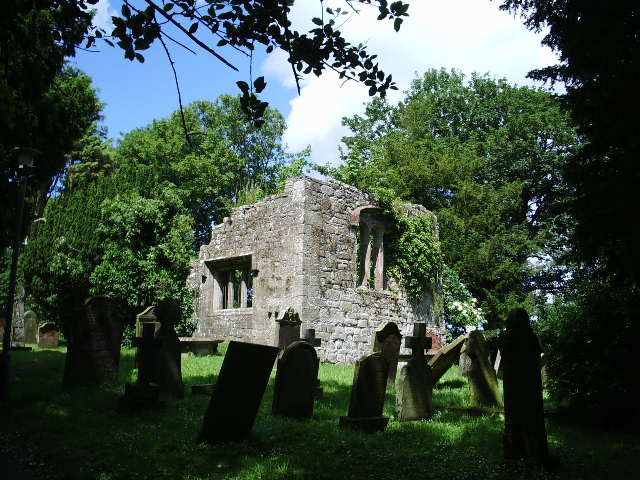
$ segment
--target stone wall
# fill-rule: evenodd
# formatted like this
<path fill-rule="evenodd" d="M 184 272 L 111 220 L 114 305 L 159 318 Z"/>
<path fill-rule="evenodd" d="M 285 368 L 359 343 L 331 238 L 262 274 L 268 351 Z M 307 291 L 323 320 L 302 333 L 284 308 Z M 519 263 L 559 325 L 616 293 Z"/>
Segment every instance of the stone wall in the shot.
<path fill-rule="evenodd" d="M 424 322 L 439 336 L 444 336 L 444 330 L 434 312 L 434 300 L 432 291 L 426 292 L 420 302 L 414 304 L 407 299 L 403 289 L 397 286 L 391 290 L 377 291 L 373 288 L 358 286 L 357 258 L 358 254 L 358 226 L 352 225 L 352 213 L 359 207 L 375 204 L 375 199 L 358 189 L 336 181 L 321 181 L 305 177 L 304 260 L 304 302 L 301 317 L 303 328 L 315 328 L 317 336 L 323 340 L 318 352 L 322 359 L 339 363 L 352 362 L 372 351 L 375 330 L 389 322 L 395 322 L 404 335 L 411 335 L 414 322 Z M 413 206 L 413 211 L 429 214 L 423 207 Z"/>
<path fill-rule="evenodd" d="M 374 333 L 383 323 L 396 322 L 404 335 L 412 334 L 412 323 L 420 321 L 426 322 L 435 336 L 444 337 L 444 328 L 439 321 L 432 291 L 427 291 L 416 305 L 408 300 L 402 289 L 397 286 L 387 289 L 358 286 L 358 226 L 353 224 L 353 213 L 359 207 L 375 205 L 375 198 L 350 186 L 333 180 L 323 181 L 305 177 L 288 180 L 284 194 L 271 196 L 253 205 L 238 208 L 220 225 L 213 228 L 211 243 L 201 249 L 188 283 L 197 295 L 196 309 L 199 319 L 195 335 L 273 345 L 277 342 L 276 320 L 290 307 L 299 312 L 303 328 L 314 328 L 322 343 L 318 350 L 321 359 L 333 362 L 352 362 L 372 351 Z M 251 267 L 256 272 L 253 279 L 254 303 L 251 308 L 216 309 L 211 297 L 213 276 L 211 266 L 224 259 L 251 256 Z M 423 207 L 411 206 L 413 213 L 429 213 Z"/>

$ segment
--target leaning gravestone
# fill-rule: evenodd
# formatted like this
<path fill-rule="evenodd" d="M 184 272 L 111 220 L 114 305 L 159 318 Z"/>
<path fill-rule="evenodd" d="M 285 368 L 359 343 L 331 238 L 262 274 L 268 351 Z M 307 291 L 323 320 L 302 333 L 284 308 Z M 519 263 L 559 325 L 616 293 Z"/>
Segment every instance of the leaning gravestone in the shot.
<path fill-rule="evenodd" d="M 278 338 L 277 342 L 278 348 L 283 349 L 292 343 L 299 340 L 300 336 L 300 331 L 301 321 L 298 313 L 293 310 L 293 308 L 289 308 L 284 314 L 282 318 L 275 321 L 278 323 Z"/>
<path fill-rule="evenodd" d="M 430 418 L 432 414 L 432 399 L 433 379 L 431 368 L 426 362 L 425 351 L 431 347 L 432 339 L 426 336 L 426 323 L 415 323 L 413 330 L 413 336 L 405 337 L 405 346 L 412 349 L 411 357 L 401 370 L 398 379 L 396 389 L 396 411 L 398 420 L 417 420 Z"/>
<path fill-rule="evenodd" d="M 375 332 L 373 352 L 381 352 L 389 364 L 389 371 L 388 384 L 392 385 L 396 378 L 397 368 L 401 344 L 402 336 L 398 327 L 394 322 L 389 322 Z"/>
<path fill-rule="evenodd" d="M 57 348 L 59 345 L 59 337 L 60 333 L 58 327 L 53 323 L 46 323 L 38 328 L 38 339 L 37 343 L 39 348 Z"/>
<path fill-rule="evenodd" d="M 32 311 L 30 310 L 24 313 L 24 343 L 33 344 L 38 344 L 38 324 L 37 315 Z"/>
<path fill-rule="evenodd" d="M 446 345 L 439 350 L 433 358 L 429 361 L 429 365 L 432 369 L 433 379 L 434 384 L 438 382 L 441 377 L 446 373 L 453 364 L 458 362 L 462 347 L 466 338 L 466 335 L 461 335 L 452 342 Z"/>
<path fill-rule="evenodd" d="M 286 417 L 303 419 L 312 418 L 318 370 L 318 358 L 314 348 L 311 344 L 305 341 L 298 341 L 291 344 L 286 348 L 277 362 L 277 371 L 275 381 L 272 414 Z"/>
<path fill-rule="evenodd" d="M 120 411 L 131 412 L 141 411 L 159 408 L 162 404 L 159 399 L 159 390 L 158 385 L 152 382 L 154 374 L 156 358 L 156 352 L 158 348 L 158 341 L 155 337 L 155 327 L 153 323 L 147 322 L 142 325 L 142 329 L 141 336 L 134 339 L 134 345 L 137 349 L 137 362 L 138 370 L 136 383 L 125 383 L 125 394 L 118 399 L 118 408 Z"/>
<path fill-rule="evenodd" d="M 179 322 L 181 317 L 181 311 L 179 306 L 174 300 L 163 300 L 158 305 L 155 310 L 160 326 L 155 335 L 157 345 L 154 351 L 155 355 L 152 382 L 156 383 L 162 391 L 181 398 L 184 394 L 184 386 L 181 373 L 181 347 L 179 338 L 175 330 L 175 324 Z"/>
<path fill-rule="evenodd" d="M 86 300 L 81 311 L 75 316 L 71 331 L 65 364 L 64 383 L 69 386 L 76 386 L 98 384 L 115 379 L 118 373 L 122 335 L 124 320 L 124 313 L 116 302 L 108 298 L 100 296 L 93 296 Z"/>
<path fill-rule="evenodd" d="M 389 366 L 382 353 L 377 352 L 364 357 L 356 363 L 348 413 L 348 415 L 340 417 L 340 426 L 364 431 L 369 433 L 384 430 L 388 422 L 389 418 L 382 415 L 384 406 Z"/>
<path fill-rule="evenodd" d="M 506 330 L 499 336 L 499 347 L 502 355 L 505 421 L 504 440 L 504 460 L 526 459 L 543 464 L 548 460 L 548 449 L 544 415 L 540 361 L 541 348 L 538 339 L 530 325 L 527 312 L 521 308 L 510 311 L 506 324 Z"/>
<path fill-rule="evenodd" d="M 503 406 L 502 396 L 499 389 L 495 372 L 489 361 L 489 354 L 484 336 L 481 331 L 476 330 L 469 333 L 460 353 L 459 368 L 462 375 L 468 377 L 471 394 L 472 404 L 480 406 Z"/>
<path fill-rule="evenodd" d="M 212 443 L 244 440 L 249 436 L 257 414 L 264 393 L 267 386 L 272 368 L 279 351 L 277 347 L 230 341 L 206 414 L 204 418 L 203 425 L 198 441 Z"/>

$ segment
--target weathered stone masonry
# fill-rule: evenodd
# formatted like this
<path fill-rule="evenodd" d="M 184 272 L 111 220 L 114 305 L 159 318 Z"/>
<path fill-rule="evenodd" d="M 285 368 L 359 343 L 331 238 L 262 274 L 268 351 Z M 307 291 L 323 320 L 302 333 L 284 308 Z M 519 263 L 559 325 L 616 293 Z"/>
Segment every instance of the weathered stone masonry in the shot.
<path fill-rule="evenodd" d="M 384 241 L 385 221 L 373 197 L 348 185 L 333 180 L 323 181 L 305 177 L 288 180 L 283 194 L 271 196 L 253 205 L 238 208 L 220 225 L 213 227 L 211 243 L 202 247 L 188 281 L 196 296 L 196 309 L 199 320 L 194 336 L 207 336 L 272 345 L 277 345 L 277 320 L 290 307 L 301 314 L 302 328 L 314 328 L 322 343 L 317 352 L 321 359 L 341 363 L 352 362 L 372 351 L 374 332 L 382 324 L 395 321 L 403 333 L 410 335 L 414 322 L 426 322 L 432 336 L 442 340 L 444 332 L 435 307 L 437 291 L 427 287 L 420 302 L 410 302 L 403 290 L 386 277 L 384 269 Z M 433 215 L 422 206 L 410 206 L 413 213 Z"/>

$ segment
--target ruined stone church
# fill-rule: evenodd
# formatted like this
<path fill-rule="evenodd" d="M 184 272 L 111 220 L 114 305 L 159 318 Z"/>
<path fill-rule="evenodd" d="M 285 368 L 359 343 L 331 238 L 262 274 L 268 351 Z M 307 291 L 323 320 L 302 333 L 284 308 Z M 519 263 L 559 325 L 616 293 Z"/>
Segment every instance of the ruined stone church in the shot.
<path fill-rule="evenodd" d="M 384 213 L 373 196 L 336 180 L 320 180 L 304 176 L 291 179 L 287 182 L 283 193 L 270 196 L 255 204 L 237 208 L 220 224 L 213 227 L 210 243 L 202 247 L 188 280 L 196 300 L 197 327 L 193 335 L 271 345 L 277 345 L 278 321 L 290 307 L 299 314 L 303 328 L 313 328 L 322 342 L 317 351 L 322 360 L 340 363 L 352 362 L 372 351 L 375 331 L 388 322 L 395 322 L 403 334 L 411 335 L 414 322 L 426 322 L 435 346 L 443 343 L 445 329 L 439 314 L 439 287 L 427 284 L 419 301 L 411 301 L 387 270 L 389 251 L 385 252 L 385 232 L 389 231 L 392 219 Z M 420 205 L 407 205 L 411 214 L 434 215 Z"/>

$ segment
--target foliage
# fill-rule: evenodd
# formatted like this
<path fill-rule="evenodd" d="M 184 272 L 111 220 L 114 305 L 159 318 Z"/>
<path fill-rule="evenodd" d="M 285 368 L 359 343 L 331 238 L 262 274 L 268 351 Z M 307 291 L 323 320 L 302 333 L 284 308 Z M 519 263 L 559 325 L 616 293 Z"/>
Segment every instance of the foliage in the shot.
<path fill-rule="evenodd" d="M 448 331 L 459 334 L 463 333 L 465 326 L 477 327 L 485 322 L 483 311 L 477 306 L 477 301 L 462 282 L 458 274 L 448 266 L 444 265 L 442 271 L 442 291 L 444 298 L 443 318 Z"/>
<path fill-rule="evenodd" d="M 427 214 L 412 215 L 402 212 L 396 212 L 396 219 L 398 223 L 399 235 L 394 250 L 394 263 L 390 268 L 391 272 L 397 276 L 406 290 L 410 298 L 419 299 L 426 286 L 430 285 L 438 288 L 442 265 L 442 255 L 439 242 L 436 237 L 435 228 L 431 218 Z"/>
<path fill-rule="evenodd" d="M 205 5 L 198 5 L 196 0 L 157 3 L 152 0 L 144 0 L 146 7 L 137 8 L 129 2 L 125 2 L 119 16 L 113 17 L 114 28 L 109 35 L 124 52 L 125 59 L 144 61 L 143 51 L 147 50 L 156 40 L 160 42 L 172 64 L 170 53 L 164 41 L 169 27 L 176 28 L 188 43 L 203 49 L 232 69 L 238 70 L 210 44 L 212 36 L 219 37 L 216 48 L 226 47 L 241 51 L 251 58 L 256 48 L 262 45 L 268 54 L 278 47 L 286 52 L 297 85 L 302 75 L 312 73 L 318 77 L 326 68 L 338 72 L 341 78 L 354 78 L 368 86 L 370 95 L 380 94 L 384 95 L 389 88 L 396 88 L 390 75 L 386 76 L 375 61 L 376 55 L 369 55 L 363 45 L 352 46 L 345 40 L 340 29 L 348 12 L 340 8 L 325 8 L 320 1 L 321 17 L 311 19 L 315 27 L 305 34 L 292 29 L 288 17 L 293 3 L 288 0 L 267 1 L 261 0 L 234 0 L 212 1 Z M 258 126 L 264 122 L 263 116 L 268 105 L 256 96 L 267 86 L 263 76 L 253 80 L 236 82 L 241 92 L 241 107 Z M 386 0 L 360 0 L 359 4 L 377 4 L 380 20 L 387 18 L 394 21 L 394 30 L 399 30 L 403 17 L 407 15 L 408 5 L 400 1 L 390 3 Z M 87 46 L 91 46 L 96 40 L 104 37 L 106 32 L 100 31 L 89 37 Z M 356 10 L 352 2 L 346 2 L 350 9 Z M 112 39 L 103 38 L 108 44 L 113 45 Z"/>
<path fill-rule="evenodd" d="M 556 400 L 566 403 L 576 410 L 582 412 L 586 409 L 595 409 L 598 415 L 606 415 L 606 421 L 628 423 L 636 414 L 636 419 L 640 419 L 640 411 L 637 403 L 640 387 L 631 366 L 637 359 L 637 340 L 640 336 L 640 326 L 637 321 L 640 310 L 639 293 L 636 288 L 629 299 L 627 290 L 620 290 L 596 277 L 579 279 L 579 289 L 563 298 L 558 296 L 553 303 L 541 306 L 538 320 L 535 324 L 543 344 L 550 391 Z"/>
<path fill-rule="evenodd" d="M 354 133 L 344 139 L 343 166 L 323 170 L 339 179 L 371 192 L 385 189 L 403 200 L 422 204 L 437 215 L 445 263 L 455 270 L 485 313 L 491 327 L 499 325 L 511 307 L 524 301 L 533 291 L 559 289 L 565 272 L 557 263 L 564 251 L 563 244 L 571 225 L 563 209 L 564 201 L 570 193 L 561 172 L 567 157 L 579 141 L 566 113 L 554 95 L 543 90 L 509 85 L 505 80 L 496 80 L 487 76 L 473 75 L 468 80 L 457 71 L 431 70 L 414 81 L 404 100 L 394 107 L 380 98 L 368 104 L 365 114 L 342 120 Z M 548 269 L 532 268 L 530 259 L 537 256 L 548 259 Z"/>

